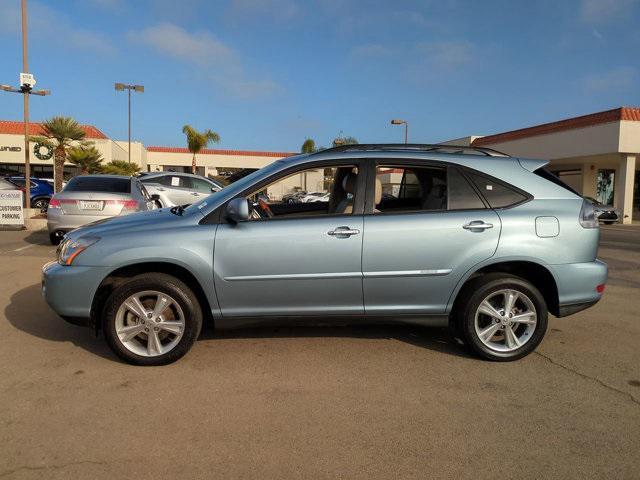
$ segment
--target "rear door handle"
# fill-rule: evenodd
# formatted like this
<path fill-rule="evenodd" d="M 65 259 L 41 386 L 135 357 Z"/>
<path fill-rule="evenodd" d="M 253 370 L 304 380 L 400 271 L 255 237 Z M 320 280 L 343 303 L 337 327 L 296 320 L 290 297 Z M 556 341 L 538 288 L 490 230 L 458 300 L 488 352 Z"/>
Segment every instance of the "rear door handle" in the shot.
<path fill-rule="evenodd" d="M 485 223 L 484 221 L 479 220 L 477 221 L 473 221 L 467 224 L 463 225 L 463 228 L 467 230 L 484 230 L 488 229 L 493 228 L 493 224 L 489 223 Z"/>
<path fill-rule="evenodd" d="M 349 237 L 353 235 L 357 235 L 360 234 L 360 230 L 351 228 L 347 226 L 342 226 L 326 233 L 330 236 L 335 236 L 339 238 Z"/>

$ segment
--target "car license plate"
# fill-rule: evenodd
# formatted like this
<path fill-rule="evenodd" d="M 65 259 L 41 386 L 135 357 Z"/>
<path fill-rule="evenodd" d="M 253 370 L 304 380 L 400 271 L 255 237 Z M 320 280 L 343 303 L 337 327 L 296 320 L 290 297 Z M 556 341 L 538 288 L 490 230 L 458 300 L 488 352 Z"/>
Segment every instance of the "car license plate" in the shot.
<path fill-rule="evenodd" d="M 103 201 L 80 201 L 80 209 L 85 210 L 102 210 L 103 205 Z"/>

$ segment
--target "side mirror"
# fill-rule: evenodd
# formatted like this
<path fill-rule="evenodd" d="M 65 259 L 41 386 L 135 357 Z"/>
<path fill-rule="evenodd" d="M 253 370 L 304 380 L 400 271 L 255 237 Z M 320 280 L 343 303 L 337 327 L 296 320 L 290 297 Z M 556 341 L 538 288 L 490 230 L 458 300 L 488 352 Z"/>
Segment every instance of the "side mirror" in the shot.
<path fill-rule="evenodd" d="M 238 223 L 249 219 L 249 208 L 247 200 L 244 198 L 234 198 L 227 204 L 225 214 L 226 219 L 234 223 Z"/>
<path fill-rule="evenodd" d="M 218 192 L 220 189 L 218 187 L 214 186 L 211 187 L 211 192 Z"/>

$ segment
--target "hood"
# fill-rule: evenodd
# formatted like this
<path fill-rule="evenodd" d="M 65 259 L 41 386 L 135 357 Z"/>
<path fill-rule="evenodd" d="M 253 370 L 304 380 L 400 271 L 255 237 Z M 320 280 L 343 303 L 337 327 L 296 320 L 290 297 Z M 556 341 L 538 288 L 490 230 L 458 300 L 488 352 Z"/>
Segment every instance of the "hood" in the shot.
<path fill-rule="evenodd" d="M 156 229 L 165 228 L 170 225 L 175 226 L 186 224 L 196 223 L 201 220 L 202 216 L 199 211 L 180 215 L 172 214 L 169 208 L 162 208 L 162 209 L 140 212 L 128 215 L 113 217 L 96 221 L 76 229 L 66 235 L 71 238 L 78 238 L 82 236 L 100 236 L 116 234 L 124 230 L 129 231 L 143 230 L 151 232 Z"/>

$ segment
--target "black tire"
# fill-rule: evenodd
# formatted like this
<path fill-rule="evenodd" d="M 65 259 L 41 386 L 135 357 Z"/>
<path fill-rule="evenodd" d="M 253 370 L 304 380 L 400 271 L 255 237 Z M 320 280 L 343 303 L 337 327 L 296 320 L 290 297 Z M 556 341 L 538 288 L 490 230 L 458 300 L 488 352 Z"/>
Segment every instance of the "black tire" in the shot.
<path fill-rule="evenodd" d="M 604 221 L 602 222 L 606 225 L 611 225 L 617 222 L 613 221 Z"/>
<path fill-rule="evenodd" d="M 32 204 L 32 208 L 40 209 L 42 211 L 46 211 L 48 207 L 49 202 L 49 198 L 38 198 L 34 200 Z"/>
<path fill-rule="evenodd" d="M 52 245 L 59 245 L 63 237 L 62 235 L 58 235 L 56 232 L 52 232 L 50 233 L 49 234 L 49 238 Z"/>
<path fill-rule="evenodd" d="M 451 330 L 460 335 L 462 341 L 471 352 L 491 361 L 512 361 L 520 359 L 532 352 L 541 342 L 546 332 L 548 321 L 548 312 L 545 300 L 537 288 L 529 282 L 519 277 L 505 273 L 489 273 L 469 282 L 464 288 L 459 299 L 456 303 L 456 311 L 453 316 Z M 518 348 L 509 352 L 503 352 L 490 348 L 481 341 L 475 329 L 475 316 L 480 303 L 491 294 L 503 289 L 515 290 L 527 296 L 534 306 L 537 314 L 537 322 L 535 328 L 528 341 Z"/>
<path fill-rule="evenodd" d="M 132 277 L 117 287 L 108 298 L 103 309 L 102 320 L 102 325 L 106 340 L 109 346 L 118 357 L 130 364 L 144 366 L 155 366 L 173 363 L 185 355 L 190 349 L 198 337 L 202 327 L 203 317 L 201 308 L 197 298 L 190 288 L 182 281 L 170 275 L 162 273 L 146 273 Z M 119 308 L 126 299 L 135 293 L 149 290 L 154 290 L 168 295 L 176 301 L 184 313 L 185 321 L 185 326 L 180 340 L 173 349 L 163 354 L 155 356 L 144 356 L 136 354 L 125 347 L 120 340 L 116 332 L 116 316 Z"/>

